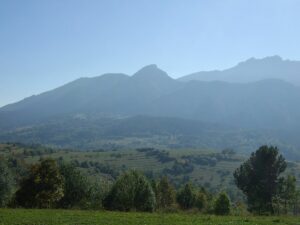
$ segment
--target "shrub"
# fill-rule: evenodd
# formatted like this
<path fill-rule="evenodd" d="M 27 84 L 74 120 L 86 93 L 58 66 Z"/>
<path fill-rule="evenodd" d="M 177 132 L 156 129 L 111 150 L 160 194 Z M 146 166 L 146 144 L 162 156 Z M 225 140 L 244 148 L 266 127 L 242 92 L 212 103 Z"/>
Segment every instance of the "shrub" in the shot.
<path fill-rule="evenodd" d="M 130 210 L 143 211 L 154 211 L 156 202 L 155 195 L 150 184 L 143 175 L 135 171 L 129 171 L 120 176 L 117 180 L 113 186 L 111 190 L 104 200 L 104 207 L 111 210 L 130 211 Z"/>
<path fill-rule="evenodd" d="M 228 215 L 230 212 L 230 201 L 226 193 L 222 192 L 223 193 L 220 193 L 215 202 L 214 207 L 214 211 L 216 215 Z"/>

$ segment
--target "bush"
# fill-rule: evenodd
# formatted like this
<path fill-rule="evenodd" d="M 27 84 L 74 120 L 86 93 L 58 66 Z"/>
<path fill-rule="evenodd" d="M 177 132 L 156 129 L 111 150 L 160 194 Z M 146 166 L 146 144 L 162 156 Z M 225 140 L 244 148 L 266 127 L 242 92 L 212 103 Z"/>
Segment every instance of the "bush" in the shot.
<path fill-rule="evenodd" d="M 214 211 L 216 215 L 228 215 L 230 212 L 230 201 L 226 193 L 222 192 L 223 193 L 220 193 L 215 202 L 214 207 Z"/>
<path fill-rule="evenodd" d="M 150 183 L 146 179 L 143 175 L 135 171 L 129 171 L 120 176 L 117 180 L 113 186 L 111 190 L 104 200 L 104 207 L 110 210 L 131 211 L 129 210 L 144 211 L 154 211 L 156 203 L 155 196 Z"/>

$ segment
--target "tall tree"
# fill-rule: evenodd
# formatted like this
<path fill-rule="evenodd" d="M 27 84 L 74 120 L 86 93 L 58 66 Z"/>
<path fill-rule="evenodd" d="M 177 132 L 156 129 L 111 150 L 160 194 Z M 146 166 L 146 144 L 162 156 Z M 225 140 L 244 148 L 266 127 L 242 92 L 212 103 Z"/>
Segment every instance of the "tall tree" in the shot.
<path fill-rule="evenodd" d="M 56 163 L 53 159 L 46 159 L 38 163 L 31 166 L 30 172 L 28 177 L 24 178 L 21 182 L 20 189 L 16 193 L 16 204 L 23 207 L 36 208 L 50 208 L 54 206 L 63 196 L 64 185 L 64 181 L 59 171 L 59 169 Z"/>
<path fill-rule="evenodd" d="M 175 190 L 173 186 L 170 183 L 167 177 L 163 177 L 159 182 L 156 189 L 157 203 L 158 208 L 163 208 L 170 207 L 175 201 Z"/>
<path fill-rule="evenodd" d="M 6 160 L 0 157 L 0 207 L 5 207 L 7 204 L 11 199 L 13 191 L 14 185 L 14 181 L 13 176 L 7 164 Z"/>
<path fill-rule="evenodd" d="M 195 206 L 196 194 L 194 189 L 192 185 L 192 184 L 189 183 L 185 185 L 183 189 L 180 190 L 177 194 L 177 201 L 181 208 L 184 209 L 189 209 Z"/>
<path fill-rule="evenodd" d="M 273 214 L 274 210 L 272 200 L 275 196 L 277 192 L 279 183 L 279 177 L 281 173 L 285 171 L 287 165 L 283 156 L 279 154 L 279 150 L 275 147 L 271 146 L 261 146 L 256 152 L 252 153 L 250 158 L 239 167 L 234 173 L 235 182 L 238 188 L 240 188 L 247 197 L 249 210 L 258 214 L 269 213 Z"/>
<path fill-rule="evenodd" d="M 73 166 L 74 165 L 62 163 L 60 166 L 60 172 L 64 179 L 64 195 L 60 200 L 58 203 L 58 206 L 64 208 L 68 208 L 81 207 L 87 204 L 88 198 L 89 198 L 90 190 L 91 187 L 86 177 L 82 175 L 80 171 Z"/>

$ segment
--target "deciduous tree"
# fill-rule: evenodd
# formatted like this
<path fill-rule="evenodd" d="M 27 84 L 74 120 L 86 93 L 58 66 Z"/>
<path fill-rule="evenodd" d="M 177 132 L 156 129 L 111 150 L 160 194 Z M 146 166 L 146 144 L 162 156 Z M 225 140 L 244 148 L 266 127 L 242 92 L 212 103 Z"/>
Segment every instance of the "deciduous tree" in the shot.
<path fill-rule="evenodd" d="M 57 164 L 53 159 L 46 159 L 38 163 L 33 165 L 30 170 L 29 176 L 23 179 L 21 183 L 20 188 L 16 194 L 16 202 L 19 206 L 31 208 L 50 208 L 54 206 L 63 196 L 64 185 L 64 181 L 62 176 L 59 171 Z"/>
<path fill-rule="evenodd" d="M 155 195 L 149 182 L 143 175 L 135 171 L 129 171 L 120 176 L 115 183 L 112 188 L 110 192 L 107 196 L 104 201 L 104 205 L 107 209 L 114 210 L 128 211 L 132 210 L 143 211 L 152 211 L 155 209 L 156 203 Z"/>

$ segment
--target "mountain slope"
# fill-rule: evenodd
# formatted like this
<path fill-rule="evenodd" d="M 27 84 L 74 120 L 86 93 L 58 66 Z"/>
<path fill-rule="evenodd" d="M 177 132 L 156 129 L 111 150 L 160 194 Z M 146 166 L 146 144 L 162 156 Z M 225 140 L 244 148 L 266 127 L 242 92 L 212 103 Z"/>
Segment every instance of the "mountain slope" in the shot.
<path fill-rule="evenodd" d="M 146 111 L 148 104 L 156 98 L 178 89 L 182 84 L 172 79 L 163 71 L 159 69 L 154 65 L 150 65 L 143 68 L 131 77 L 124 74 L 105 74 L 101 76 L 93 78 L 81 78 L 63 86 L 48 92 L 43 93 L 39 95 L 30 97 L 14 104 L 8 105 L 0 109 L 0 127 L 6 128 L 29 125 L 32 123 L 40 122 L 53 116 L 63 115 L 73 113 L 95 113 L 106 116 L 120 116 L 137 115 Z"/>
<path fill-rule="evenodd" d="M 240 63 L 234 67 L 225 70 L 219 71 L 210 71 L 198 72 L 188 75 L 182 77 L 177 80 L 184 81 L 198 80 L 203 81 L 216 81 L 237 82 L 242 83 L 259 81 L 265 79 L 280 79 L 294 84 L 300 86 L 300 61 L 296 61 L 284 60 L 278 56 L 274 56 L 261 59 L 250 58 L 244 62 Z"/>
<path fill-rule="evenodd" d="M 300 127 L 300 105 L 298 104 L 300 97 L 300 88 L 279 80 L 264 80 L 258 82 L 246 84 L 234 84 L 222 82 L 204 82 L 196 81 L 187 83 L 185 87 L 178 90 L 168 95 L 163 96 L 156 100 L 152 108 L 154 115 L 178 117 L 217 123 L 223 123 L 240 128 L 249 128 L 254 129 L 261 128 L 268 129 L 272 128 L 281 129 L 290 129 Z"/>

